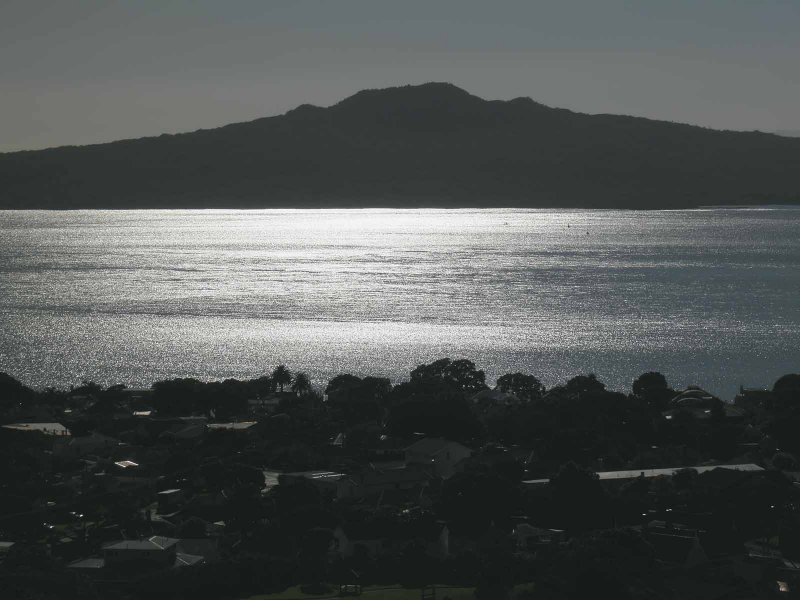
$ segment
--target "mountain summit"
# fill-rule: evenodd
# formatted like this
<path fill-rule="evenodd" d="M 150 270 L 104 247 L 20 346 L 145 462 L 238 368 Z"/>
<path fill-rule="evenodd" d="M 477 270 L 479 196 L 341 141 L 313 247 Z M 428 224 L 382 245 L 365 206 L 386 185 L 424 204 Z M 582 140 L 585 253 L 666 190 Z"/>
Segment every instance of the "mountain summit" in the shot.
<path fill-rule="evenodd" d="M 582 114 L 545 106 L 527 98 L 488 102 L 449 83 L 428 84 L 362 91 L 328 108 L 303 105 L 282 115 L 207 130 L 86 146 L 0 154 L 0 208 L 107 208 L 459 206 L 678 208 L 709 204 L 746 204 L 800 202 L 800 140 L 757 132 L 717 131 L 688 125 L 623 116 Z"/>

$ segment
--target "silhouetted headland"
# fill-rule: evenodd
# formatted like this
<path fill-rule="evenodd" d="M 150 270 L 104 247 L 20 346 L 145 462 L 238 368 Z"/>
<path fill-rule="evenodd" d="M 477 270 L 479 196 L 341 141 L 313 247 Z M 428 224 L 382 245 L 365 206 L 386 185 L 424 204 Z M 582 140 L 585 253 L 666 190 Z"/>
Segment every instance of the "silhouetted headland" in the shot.
<path fill-rule="evenodd" d="M 284 114 L 208 130 L 84 146 L 0 154 L 0 208 L 124 208 L 533 207 L 631 208 L 640 209 L 680 208 L 713 205 L 800 203 L 800 139 L 759 132 L 718 131 L 690 125 L 625 116 L 584 114 L 545 106 L 527 98 L 489 102 L 445 82 L 362 91 L 326 109 L 306 104 Z"/>

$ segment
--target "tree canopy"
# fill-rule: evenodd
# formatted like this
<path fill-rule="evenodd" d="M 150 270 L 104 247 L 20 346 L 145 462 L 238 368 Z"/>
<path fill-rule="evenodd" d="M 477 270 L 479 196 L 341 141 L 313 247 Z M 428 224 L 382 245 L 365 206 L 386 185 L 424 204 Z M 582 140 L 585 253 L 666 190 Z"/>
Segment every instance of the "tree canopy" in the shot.
<path fill-rule="evenodd" d="M 292 374 L 290 370 L 284 365 L 280 363 L 273 371 L 271 375 L 272 380 L 280 387 L 280 391 L 283 392 L 284 386 L 290 384 L 292 380 Z"/>
<path fill-rule="evenodd" d="M 433 380 L 440 380 L 453 384 L 464 393 L 473 394 L 486 388 L 484 371 L 477 369 L 472 361 L 465 359 L 452 360 L 448 358 L 442 358 L 432 363 L 420 365 L 410 372 L 411 383 L 429 382 Z"/>
<path fill-rule="evenodd" d="M 528 402 L 538 400 L 545 392 L 545 386 L 534 376 L 518 372 L 503 375 L 497 379 L 497 388 L 504 393 L 511 393 L 521 400 Z"/>

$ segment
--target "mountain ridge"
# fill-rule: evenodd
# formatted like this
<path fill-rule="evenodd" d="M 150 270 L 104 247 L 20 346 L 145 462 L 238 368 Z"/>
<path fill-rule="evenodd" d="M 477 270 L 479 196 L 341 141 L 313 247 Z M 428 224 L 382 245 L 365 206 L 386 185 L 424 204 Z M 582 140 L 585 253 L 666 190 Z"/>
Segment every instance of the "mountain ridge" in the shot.
<path fill-rule="evenodd" d="M 363 90 L 328 107 L 303 104 L 283 114 L 208 129 L 80 146 L 68 146 L 0 154 L 0 208 L 204 208 L 404 206 L 659 208 L 679 208 L 712 204 L 800 203 L 800 178 L 795 167 L 800 161 L 800 139 L 759 132 L 737 132 L 623 115 L 587 114 L 546 106 L 524 96 L 510 100 L 484 100 L 447 82 Z"/>

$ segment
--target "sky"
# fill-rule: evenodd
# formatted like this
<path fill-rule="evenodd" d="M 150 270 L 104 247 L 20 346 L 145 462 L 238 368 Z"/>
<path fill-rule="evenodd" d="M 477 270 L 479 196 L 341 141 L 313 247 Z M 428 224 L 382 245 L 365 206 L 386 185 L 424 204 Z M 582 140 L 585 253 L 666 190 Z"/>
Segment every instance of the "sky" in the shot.
<path fill-rule="evenodd" d="M 279 114 L 305 102 L 326 107 L 362 89 L 445 80 L 487 99 L 508 99 L 524 95 L 545 104 L 582 112 L 628 114 L 726 129 L 800 132 L 800 0 L 519 0 L 316 0 L 1 0 L 0 5 L 0 152 L 190 131 Z"/>

